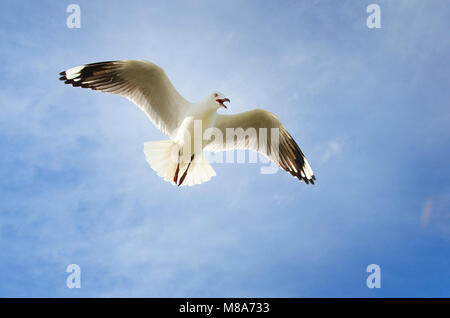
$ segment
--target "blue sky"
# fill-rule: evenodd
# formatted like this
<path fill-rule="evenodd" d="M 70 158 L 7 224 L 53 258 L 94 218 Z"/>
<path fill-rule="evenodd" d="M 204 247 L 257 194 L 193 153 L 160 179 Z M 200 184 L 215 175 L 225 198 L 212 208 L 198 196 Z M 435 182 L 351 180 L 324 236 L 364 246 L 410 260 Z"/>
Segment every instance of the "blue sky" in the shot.
<path fill-rule="evenodd" d="M 81 29 L 66 28 L 68 1 L 4 1 L 0 13 L 0 144 L 0 296 L 5 297 L 313 297 L 450 297 L 450 193 L 448 157 L 450 153 L 449 68 L 450 40 L 448 36 L 450 9 L 448 1 L 352 1 L 198 1 L 102 1 L 81 1 Z M 272 175 L 261 175 L 257 164 L 214 164 L 217 175 L 208 183 L 190 188 L 176 188 L 160 179 L 145 161 L 143 142 L 166 139 L 131 102 L 119 97 L 65 86 L 57 80 L 59 71 L 85 63 L 119 59 L 147 59 L 162 66 L 175 86 L 189 101 L 197 101 L 214 89 L 231 98 L 228 114 L 260 107 L 276 113 L 302 148 L 318 178 L 314 187 L 300 183 L 282 170 Z M 382 29 L 366 28 L 366 6 L 372 2 L 381 6 Z M 81 266 L 81 289 L 67 289 L 65 268 L 72 263 Z M 381 265 L 381 289 L 366 288 L 366 266 L 373 263 Z"/>

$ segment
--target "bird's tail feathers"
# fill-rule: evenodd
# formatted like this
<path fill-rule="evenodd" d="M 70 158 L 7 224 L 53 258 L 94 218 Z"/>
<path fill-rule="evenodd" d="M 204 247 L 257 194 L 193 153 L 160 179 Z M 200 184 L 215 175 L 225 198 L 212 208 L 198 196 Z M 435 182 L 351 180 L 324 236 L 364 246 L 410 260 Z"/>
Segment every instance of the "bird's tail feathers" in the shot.
<path fill-rule="evenodd" d="M 166 181 L 171 183 L 176 186 L 178 184 L 174 182 L 174 178 L 178 165 L 179 167 L 178 180 L 188 167 L 189 161 L 182 156 L 179 158 L 179 148 L 178 144 L 171 140 L 162 140 L 164 141 L 144 142 L 144 151 L 147 161 L 153 170 Z M 186 185 L 191 186 L 209 181 L 216 173 L 210 164 L 204 156 L 201 154 L 195 156 L 189 167 L 188 171 L 182 184 L 180 185 Z"/>

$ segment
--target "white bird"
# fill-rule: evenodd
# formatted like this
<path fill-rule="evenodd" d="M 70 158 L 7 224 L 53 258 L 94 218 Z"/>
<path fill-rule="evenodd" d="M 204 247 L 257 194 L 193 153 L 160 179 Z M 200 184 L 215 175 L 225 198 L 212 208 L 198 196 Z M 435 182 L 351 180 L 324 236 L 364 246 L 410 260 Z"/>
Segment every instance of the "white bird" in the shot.
<path fill-rule="evenodd" d="M 248 149 L 260 152 L 301 181 L 314 184 L 315 176 L 308 162 L 299 147 L 283 125 L 275 115 L 265 110 L 257 109 L 232 115 L 221 115 L 216 112 L 221 107 L 228 108 L 224 103 L 231 101 L 219 92 L 213 92 L 197 103 L 190 103 L 180 95 L 171 83 L 163 69 L 153 63 L 141 60 L 122 60 L 88 64 L 72 68 L 60 73 L 60 80 L 75 87 L 81 87 L 124 96 L 133 102 L 145 112 L 156 127 L 169 136 L 168 140 L 144 143 L 144 151 L 147 161 L 160 177 L 175 185 L 194 185 L 208 181 L 217 174 L 203 155 L 203 151 L 221 151 L 233 149 Z M 202 139 L 207 128 L 213 128 L 225 136 L 228 128 L 254 129 L 255 133 L 249 135 L 243 140 L 227 139 L 224 143 L 218 138 Z M 195 121 L 201 121 L 200 147 L 196 146 Z M 278 129 L 278 140 L 274 140 L 269 131 L 273 128 Z M 264 137 L 261 128 L 269 130 Z M 267 142 L 260 142 L 267 138 Z"/>

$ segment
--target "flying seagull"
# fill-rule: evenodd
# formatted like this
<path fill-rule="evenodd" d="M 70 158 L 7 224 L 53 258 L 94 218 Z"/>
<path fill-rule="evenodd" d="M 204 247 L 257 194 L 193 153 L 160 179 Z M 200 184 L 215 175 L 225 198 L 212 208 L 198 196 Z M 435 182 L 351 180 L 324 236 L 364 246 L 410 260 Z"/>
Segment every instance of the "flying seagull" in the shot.
<path fill-rule="evenodd" d="M 219 92 L 213 92 L 197 103 L 190 103 L 180 95 L 171 83 L 163 69 L 151 62 L 140 60 L 119 60 L 87 64 L 69 69 L 60 73 L 60 80 L 75 87 L 87 88 L 124 96 L 133 102 L 145 112 L 156 127 L 169 136 L 168 140 L 149 142 L 144 143 L 145 158 L 156 173 L 166 181 L 179 186 L 200 184 L 209 180 L 216 175 L 214 170 L 203 154 L 203 150 L 216 152 L 233 149 L 248 149 L 260 152 L 293 176 L 308 184 L 314 184 L 315 176 L 307 160 L 297 144 L 277 117 L 270 112 L 258 109 L 231 115 L 216 114 L 219 107 L 228 108 L 225 104 L 229 99 Z M 214 129 L 224 137 L 229 129 L 253 129 L 254 133 L 246 135 L 243 140 L 217 138 L 202 139 L 198 148 L 195 138 L 195 121 L 201 121 L 201 138 L 208 128 Z M 275 138 L 270 132 L 274 129 L 279 133 Z"/>

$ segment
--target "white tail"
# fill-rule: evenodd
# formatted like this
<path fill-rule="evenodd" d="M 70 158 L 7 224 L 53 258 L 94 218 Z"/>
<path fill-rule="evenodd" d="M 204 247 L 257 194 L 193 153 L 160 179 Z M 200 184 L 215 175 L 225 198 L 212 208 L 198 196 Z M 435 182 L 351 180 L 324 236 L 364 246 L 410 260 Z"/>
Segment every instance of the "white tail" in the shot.
<path fill-rule="evenodd" d="M 178 163 L 178 146 L 173 140 L 165 140 L 161 141 L 149 142 L 144 143 L 144 151 L 147 161 L 153 170 L 166 181 L 176 185 L 176 184 L 173 180 L 175 175 Z M 187 185 L 191 186 L 209 181 L 216 173 L 210 164 L 203 155 L 196 155 L 190 166 L 182 185 Z M 180 177 L 185 171 L 189 162 L 185 162 L 187 161 L 180 158 L 179 175 Z"/>

